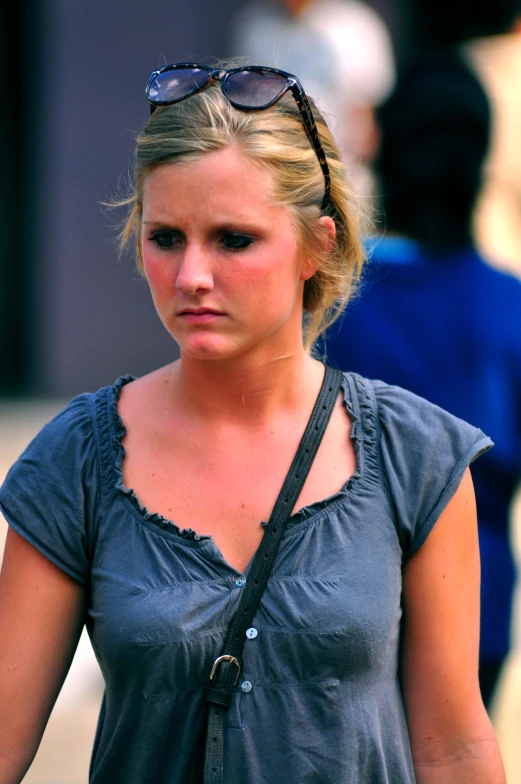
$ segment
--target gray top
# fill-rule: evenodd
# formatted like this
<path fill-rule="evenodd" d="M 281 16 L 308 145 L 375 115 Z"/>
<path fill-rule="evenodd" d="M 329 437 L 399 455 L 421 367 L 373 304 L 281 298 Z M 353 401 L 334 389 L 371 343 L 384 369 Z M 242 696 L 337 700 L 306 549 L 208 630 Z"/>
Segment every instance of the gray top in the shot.
<path fill-rule="evenodd" d="M 456 489 L 467 465 L 492 444 L 482 432 L 407 391 L 346 373 L 343 385 L 345 406 L 352 421 L 358 468 L 340 492 L 292 516 L 245 646 L 244 665 L 227 718 L 225 736 L 225 781 L 229 784 L 408 784 L 415 781 L 403 702 L 397 674 L 401 613 L 401 577 L 403 562 L 421 546 Z M 128 376 L 94 394 L 81 395 L 43 429 L 12 468 L 0 492 L 0 507 L 11 526 L 70 576 L 89 587 L 88 629 L 107 687 L 91 764 L 91 784 L 182 784 L 201 781 L 205 685 L 248 574 L 240 574 L 225 561 L 210 537 L 185 529 L 143 508 L 131 490 L 124 488 L 122 474 L 124 428 L 116 410 L 120 387 L 133 379 Z"/>

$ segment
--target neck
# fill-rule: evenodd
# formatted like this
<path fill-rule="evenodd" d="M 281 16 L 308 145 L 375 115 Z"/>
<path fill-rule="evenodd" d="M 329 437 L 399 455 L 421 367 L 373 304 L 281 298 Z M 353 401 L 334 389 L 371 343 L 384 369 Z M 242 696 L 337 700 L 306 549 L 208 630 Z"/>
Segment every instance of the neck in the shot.
<path fill-rule="evenodd" d="M 294 411 L 312 397 L 316 397 L 323 377 L 323 366 L 301 349 L 295 353 L 247 362 L 237 359 L 224 362 L 195 360 L 183 354 L 181 360 L 172 367 L 173 381 L 183 407 L 200 418 L 253 425 L 260 424 L 285 411 Z"/>

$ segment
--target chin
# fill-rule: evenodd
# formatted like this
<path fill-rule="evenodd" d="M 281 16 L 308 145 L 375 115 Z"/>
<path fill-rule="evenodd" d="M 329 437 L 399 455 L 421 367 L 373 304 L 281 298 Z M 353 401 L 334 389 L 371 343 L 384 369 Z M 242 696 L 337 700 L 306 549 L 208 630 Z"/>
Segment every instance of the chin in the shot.
<path fill-rule="evenodd" d="M 236 345 L 232 346 L 229 341 L 218 340 L 201 336 L 197 339 L 185 339 L 178 342 L 181 354 L 197 360 L 225 360 L 236 356 L 242 352 L 245 348 Z"/>

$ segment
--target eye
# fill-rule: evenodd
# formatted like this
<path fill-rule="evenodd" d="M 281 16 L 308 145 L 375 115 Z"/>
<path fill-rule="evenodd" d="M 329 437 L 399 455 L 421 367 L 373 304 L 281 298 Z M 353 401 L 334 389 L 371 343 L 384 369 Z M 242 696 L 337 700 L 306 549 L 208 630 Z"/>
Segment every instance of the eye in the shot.
<path fill-rule="evenodd" d="M 180 238 L 177 232 L 170 230 L 158 230 L 151 233 L 149 240 L 158 248 L 162 250 L 170 250 L 178 246 L 180 242 Z"/>
<path fill-rule="evenodd" d="M 219 240 L 226 250 L 239 251 L 244 250 L 250 246 L 254 241 L 253 237 L 243 234 L 235 232 L 224 232 Z"/>

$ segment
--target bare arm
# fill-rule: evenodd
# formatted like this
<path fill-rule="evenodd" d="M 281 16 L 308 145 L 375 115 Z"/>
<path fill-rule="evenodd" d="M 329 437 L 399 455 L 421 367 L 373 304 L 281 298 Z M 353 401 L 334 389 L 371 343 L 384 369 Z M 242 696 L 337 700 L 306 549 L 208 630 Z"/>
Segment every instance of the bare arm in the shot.
<path fill-rule="evenodd" d="M 494 733 L 480 696 L 478 676 L 479 620 L 479 584 L 480 574 L 475 501 L 471 477 L 468 469 L 457 492 L 439 519 L 424 545 L 405 566 L 403 591 L 404 613 L 404 640 L 402 660 L 402 683 L 416 776 L 418 784 L 505 784 L 505 776 Z"/>
<path fill-rule="evenodd" d="M 84 589 L 47 559 L 35 548 L 13 530 L 9 528 L 0 579 L 0 784 L 18 784 L 33 760 L 51 711 L 69 667 L 80 636 L 84 620 Z"/>

